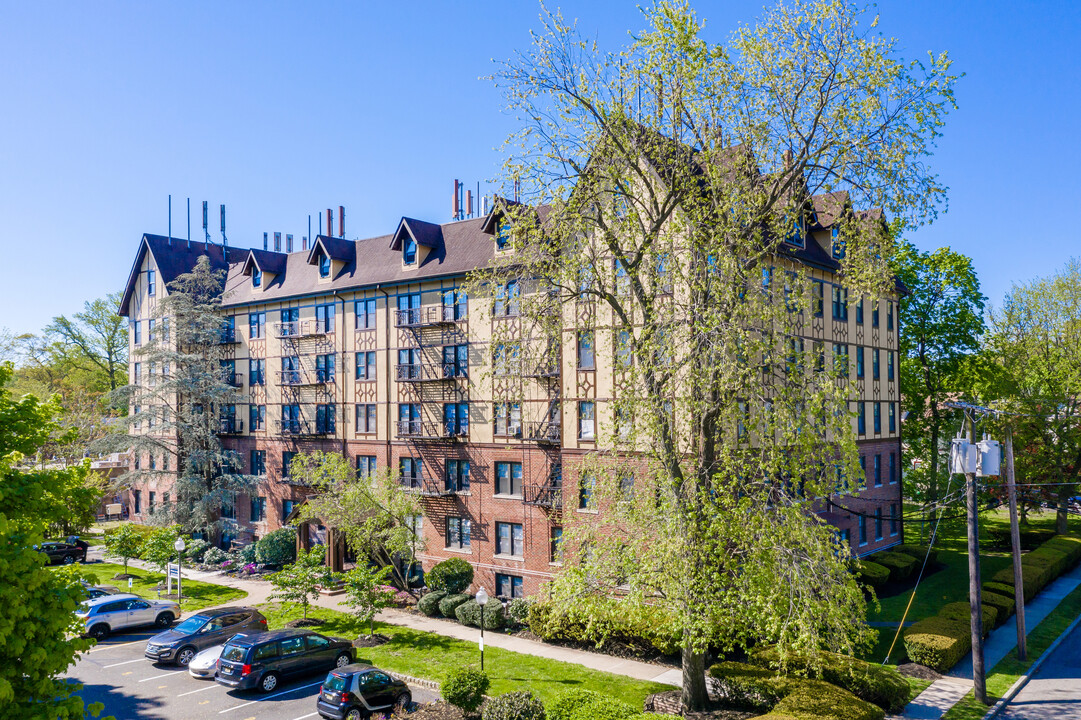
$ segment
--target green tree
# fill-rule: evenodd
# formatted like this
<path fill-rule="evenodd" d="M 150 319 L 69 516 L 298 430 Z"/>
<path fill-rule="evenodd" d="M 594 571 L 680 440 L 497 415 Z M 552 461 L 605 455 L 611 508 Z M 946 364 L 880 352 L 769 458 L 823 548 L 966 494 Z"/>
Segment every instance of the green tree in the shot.
<path fill-rule="evenodd" d="M 345 603 L 354 609 L 354 613 L 360 621 L 369 623 L 370 635 L 374 635 L 374 617 L 381 609 L 391 606 L 394 594 L 394 590 L 386 585 L 391 569 L 390 565 L 376 569 L 366 563 L 360 563 L 351 570 L 341 575 L 346 593 Z"/>
<path fill-rule="evenodd" d="M 140 549 L 139 557 L 165 574 L 169 564 L 177 559 L 178 554 L 174 547 L 176 540 L 180 537 L 179 526 L 174 525 L 156 528 L 143 539 Z"/>
<path fill-rule="evenodd" d="M 125 579 L 128 574 L 128 561 L 132 558 L 140 557 L 145 535 L 129 523 L 124 523 L 115 530 L 105 535 L 105 544 L 109 554 L 123 559 L 124 567 L 123 577 L 118 579 Z"/>
<path fill-rule="evenodd" d="M 905 471 L 905 496 L 922 502 L 928 508 L 927 519 L 933 523 L 948 471 L 942 462 L 943 448 L 959 419 L 954 411 L 943 407 L 943 403 L 972 390 L 971 371 L 985 331 L 984 314 L 985 300 L 971 259 L 946 247 L 931 252 L 921 251 L 909 242 L 900 242 L 894 257 L 894 270 L 909 292 L 901 296 L 899 317 L 904 318 L 904 327 L 900 335 L 900 382 L 903 411 L 909 412 L 905 422 L 905 438 L 911 456 L 921 460 L 920 467 Z"/>
<path fill-rule="evenodd" d="M 299 550 L 295 562 L 286 566 L 279 572 L 268 577 L 274 589 L 270 597 L 290 602 L 300 603 L 303 610 L 303 616 L 306 620 L 311 600 L 318 597 L 320 587 L 327 586 L 334 582 L 334 574 L 324 563 L 324 547 L 316 546 L 306 550 Z"/>
<path fill-rule="evenodd" d="M 46 334 L 57 339 L 72 351 L 73 362 L 84 367 L 93 366 L 102 371 L 108 380 L 109 390 L 116 390 L 119 385 L 126 384 L 128 357 L 128 325 L 118 312 L 123 293 L 117 292 L 104 297 L 85 302 L 83 312 L 75 313 L 71 320 L 63 315 L 54 318 L 52 322 L 45 330 Z"/>
<path fill-rule="evenodd" d="M 705 705 L 705 650 L 775 642 L 782 650 L 852 649 L 866 635 L 864 599 L 829 528 L 806 511 L 810 503 L 852 491 L 860 474 L 850 403 L 855 393 L 826 363 L 824 348 L 799 346 L 819 308 L 808 266 L 792 260 L 792 248 L 818 242 L 811 230 L 832 213 L 842 278 L 853 296 L 877 299 L 893 291 L 892 237 L 935 218 L 946 192 L 927 162 L 953 100 L 954 80 L 945 54 L 912 64 L 899 58 L 896 47 L 845 2 L 795 2 L 781 5 L 722 45 L 707 43 L 695 15 L 684 2 L 660 2 L 643 10 L 647 26 L 621 53 L 604 54 L 558 15 L 547 15 L 530 49 L 503 65 L 494 78 L 525 125 L 509 140 L 504 176 L 525 202 L 503 202 L 505 249 L 471 282 L 470 297 L 491 297 L 494 354 L 490 372 L 496 395 L 552 420 L 549 402 L 533 403 L 520 375 L 502 366 L 548 361 L 550 344 L 575 333 L 600 356 L 620 358 L 612 399 L 595 407 L 599 446 L 615 450 L 585 457 L 579 471 L 595 480 L 594 500 L 604 513 L 577 515 L 564 531 L 565 566 L 551 587 L 554 601 L 573 606 L 589 593 L 620 593 L 630 605 L 661 604 L 682 640 L 683 703 L 693 710 Z M 555 412 L 555 420 L 576 418 L 574 407 Z M 812 197 L 833 199 L 829 214 Z"/>
<path fill-rule="evenodd" d="M 32 469 L 24 464 L 60 428 L 53 419 L 60 407 L 55 399 L 44 403 L 31 396 L 15 399 L 8 388 L 14 372 L 10 364 L 0 364 L 0 609 L 0 704 L 2 717 L 44 720 L 84 718 L 87 712 L 96 717 L 103 709 L 99 702 L 88 708 L 76 693 L 82 686 L 70 684 L 63 675 L 79 653 L 88 649 L 93 642 L 80 636 L 79 620 L 73 613 L 84 596 L 76 569 L 47 569 L 43 555 L 32 548 L 43 541 L 46 526 L 62 523 L 73 511 L 73 506 L 87 502 L 80 489 L 88 469 L 85 464 L 71 468 Z"/>
<path fill-rule="evenodd" d="M 1058 274 L 1015 287 L 1007 296 L 1002 308 L 992 312 L 990 343 L 997 359 L 1003 407 L 1016 415 L 1007 416 L 1013 426 L 1018 483 L 1047 484 L 1057 506 L 1056 528 L 1061 534 L 1068 530 L 1069 499 L 1076 495 L 1081 476 L 1081 261 L 1074 259 Z"/>

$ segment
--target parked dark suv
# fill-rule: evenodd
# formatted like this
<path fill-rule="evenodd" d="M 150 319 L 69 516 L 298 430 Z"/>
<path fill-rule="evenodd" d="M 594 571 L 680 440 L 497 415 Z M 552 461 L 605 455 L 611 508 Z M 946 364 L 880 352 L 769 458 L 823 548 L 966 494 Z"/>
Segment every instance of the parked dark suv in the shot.
<path fill-rule="evenodd" d="M 244 689 L 257 688 L 263 692 L 270 692 L 280 685 L 283 679 L 298 675 L 327 671 L 336 667 L 341 668 L 353 662 L 353 649 L 350 641 L 342 638 L 330 638 L 304 629 L 286 629 L 235 637 L 227 642 L 219 659 L 216 681 L 231 688 Z"/>
<path fill-rule="evenodd" d="M 45 542 L 36 548 L 47 555 L 50 564 L 71 564 L 75 562 L 85 562 L 88 548 L 88 543 L 73 537 L 64 542 L 56 541 Z"/>
<path fill-rule="evenodd" d="M 322 685 L 317 700 L 317 710 L 322 717 L 334 720 L 356 720 L 371 717 L 374 712 L 392 709 L 407 710 L 412 700 L 407 684 L 368 664 L 350 664 L 332 671 Z"/>
<path fill-rule="evenodd" d="M 157 662 L 173 662 L 185 667 L 198 652 L 208 647 L 222 644 L 238 633 L 261 633 L 267 630 L 267 619 L 252 607 L 224 607 L 211 610 L 204 610 L 184 621 L 175 627 L 150 638 L 144 653 L 145 657 Z"/>

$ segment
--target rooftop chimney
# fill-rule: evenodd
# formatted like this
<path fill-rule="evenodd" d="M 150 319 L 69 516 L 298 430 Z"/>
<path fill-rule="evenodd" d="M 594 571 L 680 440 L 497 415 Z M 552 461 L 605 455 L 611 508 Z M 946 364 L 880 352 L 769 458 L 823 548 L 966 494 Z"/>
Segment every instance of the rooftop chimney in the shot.
<path fill-rule="evenodd" d="M 308 237 L 303 235 L 302 240 L 302 250 L 307 251 L 308 249 Z"/>
<path fill-rule="evenodd" d="M 333 215 L 332 211 L 329 207 L 327 210 L 327 219 L 326 236 L 331 237 L 333 236 Z"/>
<path fill-rule="evenodd" d="M 281 232 L 274 232 L 274 251 L 281 253 Z"/>
<path fill-rule="evenodd" d="M 339 206 L 339 237 L 344 238 L 345 234 L 345 210 L 344 206 Z"/>
<path fill-rule="evenodd" d="M 466 190 L 466 216 L 471 217 L 473 216 L 473 195 L 472 190 Z"/>
<path fill-rule="evenodd" d="M 293 234 L 286 234 L 286 253 L 292 253 L 293 249 Z"/>
<path fill-rule="evenodd" d="M 460 206 L 459 195 L 460 185 L 459 180 L 455 179 L 454 182 L 453 201 L 452 206 L 452 216 L 454 220 L 458 220 L 460 217 Z"/>

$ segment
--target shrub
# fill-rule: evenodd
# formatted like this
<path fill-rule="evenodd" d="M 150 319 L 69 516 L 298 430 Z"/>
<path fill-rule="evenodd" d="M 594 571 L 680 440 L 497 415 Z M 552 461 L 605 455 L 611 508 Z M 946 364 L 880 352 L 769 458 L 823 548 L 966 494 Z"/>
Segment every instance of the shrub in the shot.
<path fill-rule="evenodd" d="M 814 664 L 806 655 L 786 655 L 786 667 L 806 675 L 812 679 L 825 681 L 843 688 L 862 700 L 872 703 L 891 713 L 899 713 L 909 701 L 910 685 L 896 670 L 840 654 L 821 652 Z M 768 648 L 752 653 L 751 662 L 766 667 L 777 667 L 781 657 L 776 649 Z"/>
<path fill-rule="evenodd" d="M 438 606 L 439 612 L 445 617 L 452 618 L 456 617 L 455 612 L 456 608 L 466 602 L 472 599 L 472 596 L 465 594 L 455 594 L 451 595 L 447 595 L 439 601 Z"/>
<path fill-rule="evenodd" d="M 902 581 L 910 577 L 919 567 L 918 561 L 910 555 L 903 553 L 884 551 L 873 554 L 874 562 L 887 568 L 890 572 L 890 579 L 894 581 Z"/>
<path fill-rule="evenodd" d="M 434 591 L 428 593 L 421 597 L 417 604 L 418 610 L 426 616 L 438 616 L 439 612 L 439 605 L 442 599 L 448 594 L 443 591 Z"/>
<path fill-rule="evenodd" d="M 257 546 L 254 542 L 239 549 L 236 554 L 237 556 L 237 562 L 243 564 L 249 564 L 258 562 L 256 555 Z"/>
<path fill-rule="evenodd" d="M 995 594 L 1007 596 L 1011 598 L 1015 598 L 1014 586 L 1010 584 L 995 582 L 985 582 L 982 587 L 983 591 Z"/>
<path fill-rule="evenodd" d="M 206 564 L 219 564 L 223 562 L 227 559 L 227 555 L 224 551 L 217 547 L 210 547 L 204 552 L 203 561 Z"/>
<path fill-rule="evenodd" d="M 935 564 L 939 552 L 937 548 L 932 548 L 928 554 L 928 546 L 911 544 L 903 544 L 891 548 L 891 551 L 906 554 L 914 557 L 921 566 L 926 556 L 927 566 Z"/>
<path fill-rule="evenodd" d="M 859 580 L 873 588 L 880 588 L 889 580 L 890 572 L 888 568 L 875 562 L 867 560 L 856 560 L 854 563 L 854 568 Z"/>
<path fill-rule="evenodd" d="M 206 540 L 198 539 L 193 539 L 187 544 L 186 555 L 189 559 L 195 562 L 201 562 L 204 554 L 211 546 Z"/>
<path fill-rule="evenodd" d="M 426 584 L 432 590 L 441 590 L 451 594 L 463 593 L 473 582 L 474 572 L 473 567 L 466 561 L 460 558 L 450 558 L 435 565 L 426 575 Z"/>
<path fill-rule="evenodd" d="M 1067 568 L 1071 568 L 1081 560 L 1081 538 L 1070 535 L 1057 535 L 1042 545 L 1041 547 L 1052 549 L 1062 553 L 1067 557 Z"/>
<path fill-rule="evenodd" d="M 679 652 L 680 640 L 664 610 L 656 607 L 644 607 L 608 598 L 582 599 L 572 607 L 559 607 L 547 602 L 532 602 L 528 609 L 528 622 L 530 630 L 539 637 L 548 641 L 590 642 L 599 645 L 606 640 L 612 640 L 643 649 L 653 649 L 667 655 Z"/>
<path fill-rule="evenodd" d="M 984 605 L 994 607 L 997 612 L 997 618 L 996 627 L 1004 624 L 1009 617 L 1014 613 L 1015 607 L 1015 601 L 1012 595 L 1008 596 L 985 590 L 981 595 Z"/>
<path fill-rule="evenodd" d="M 639 710 L 628 704 L 605 696 L 603 699 L 591 702 L 576 709 L 574 713 L 570 716 L 570 720 L 625 720 L 641 713 Z"/>
<path fill-rule="evenodd" d="M 473 714 L 483 701 L 490 684 L 488 676 L 481 671 L 471 668 L 452 668 L 444 677 L 440 687 L 441 694 L 446 701 L 468 714 Z"/>
<path fill-rule="evenodd" d="M 946 673 L 971 649 L 971 639 L 968 619 L 960 620 L 947 618 L 940 616 L 932 616 L 916 623 L 905 630 L 903 635 L 906 651 L 912 661 L 929 667 L 941 673 Z"/>
<path fill-rule="evenodd" d="M 823 681 L 802 680 L 773 708 L 773 714 L 788 715 L 801 718 L 813 718 L 817 720 L 884 720 L 884 711 L 879 707 L 861 699 L 844 689 Z"/>
<path fill-rule="evenodd" d="M 714 688 L 719 699 L 727 706 L 748 711 L 767 712 L 775 706 L 791 689 L 792 684 L 797 681 L 778 676 L 771 670 L 758 666 L 735 662 L 726 661 L 717 663 L 710 667 L 708 674 L 716 680 Z"/>
<path fill-rule="evenodd" d="M 485 703 L 482 713 L 483 720 L 547 720 L 544 705 L 528 691 L 519 691 L 504 694 L 496 697 Z"/>
<path fill-rule="evenodd" d="M 971 606 L 968 601 L 951 603 L 943 606 L 937 615 L 952 620 L 959 620 L 969 623 L 971 614 Z M 982 628 L 984 636 L 996 625 L 997 619 L 997 611 L 994 607 L 987 604 L 981 604 Z"/>
<path fill-rule="evenodd" d="M 264 536 L 254 544 L 254 556 L 253 561 L 265 564 L 280 566 L 294 561 L 296 557 L 296 534 L 294 528 L 287 526 L 273 531 Z"/>
<path fill-rule="evenodd" d="M 1021 545 L 1023 549 L 1032 549 L 1046 542 L 1054 537 L 1054 531 L 1050 529 L 1034 528 L 1022 528 L 1020 532 Z M 1009 526 L 988 528 L 988 532 L 992 545 L 999 547 L 1010 547 L 1012 543 Z"/>
<path fill-rule="evenodd" d="M 1023 596 L 1026 602 L 1031 601 L 1043 586 L 1041 582 L 1044 576 L 1045 567 L 1027 564 L 1022 562 L 1022 572 Z M 992 575 L 992 582 L 1010 586 L 1012 588 L 1014 581 L 1013 567 L 1006 567 Z"/>
<path fill-rule="evenodd" d="M 601 699 L 605 697 L 593 691 L 581 689 L 569 689 L 558 694 L 546 706 L 547 720 L 570 720 L 578 708 L 590 704 L 596 699 Z"/>
<path fill-rule="evenodd" d="M 460 623 L 480 628 L 481 616 L 481 606 L 471 599 L 458 606 L 455 610 L 455 616 Z M 486 604 L 483 614 L 484 628 L 490 630 L 497 630 L 502 628 L 504 624 L 503 609 L 501 603 L 497 601 Z"/>
<path fill-rule="evenodd" d="M 630 705 L 593 691 L 576 689 L 565 691 L 559 695 L 546 707 L 548 720 L 623 720 L 640 715 L 640 711 Z M 648 715 L 653 718 L 660 717 L 655 715 Z"/>
<path fill-rule="evenodd" d="M 531 601 L 523 598 L 516 598 L 510 602 L 507 608 L 507 618 L 508 624 L 512 624 L 516 626 L 524 626 L 528 623 Z"/>

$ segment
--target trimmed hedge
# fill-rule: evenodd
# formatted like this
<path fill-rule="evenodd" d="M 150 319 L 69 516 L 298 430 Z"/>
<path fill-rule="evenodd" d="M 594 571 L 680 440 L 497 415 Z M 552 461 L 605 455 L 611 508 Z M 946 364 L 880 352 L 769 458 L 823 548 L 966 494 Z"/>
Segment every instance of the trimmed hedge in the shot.
<path fill-rule="evenodd" d="M 1040 528 L 1020 529 L 1020 540 L 1022 549 L 1032 549 L 1052 539 L 1055 535 L 1053 530 Z M 1006 526 L 989 528 L 987 532 L 993 545 L 997 547 L 1010 547 L 1012 542 L 1010 528 Z"/>
<path fill-rule="evenodd" d="M 894 552 L 906 554 L 914 557 L 921 565 L 926 557 L 929 566 L 936 562 L 939 551 L 937 548 L 932 548 L 928 554 L 928 546 L 911 544 L 902 544 L 889 549 Z"/>
<path fill-rule="evenodd" d="M 933 616 L 915 623 L 904 631 L 903 638 L 908 657 L 914 662 L 927 666 L 941 673 L 945 673 L 967 654 L 971 648 L 970 624 L 967 617 L 962 620 L 948 618 L 940 616 Z"/>
<path fill-rule="evenodd" d="M 938 615 L 949 619 L 962 620 L 970 624 L 971 608 L 970 602 L 961 602 L 949 603 L 941 608 Z M 998 612 L 994 607 L 988 604 L 981 604 L 982 628 L 983 635 L 986 636 L 990 629 L 996 626 Z"/>
<path fill-rule="evenodd" d="M 761 712 L 768 712 L 788 694 L 799 680 L 776 675 L 773 671 L 760 666 L 730 661 L 722 661 L 710 667 L 709 674 L 715 681 L 714 689 L 718 697 L 725 705 L 736 709 Z"/>
<path fill-rule="evenodd" d="M 882 565 L 868 560 L 853 560 L 853 568 L 856 573 L 859 580 L 873 588 L 880 588 L 889 581 L 890 573 L 889 569 Z"/>
<path fill-rule="evenodd" d="M 883 720 L 885 715 L 882 708 L 861 699 L 844 689 L 823 681 L 803 680 L 792 691 L 775 706 L 772 713 L 818 720 Z"/>
<path fill-rule="evenodd" d="M 807 656 L 790 655 L 785 658 L 787 667 L 805 674 L 811 679 L 824 681 L 843 688 L 862 700 L 869 702 L 891 713 L 899 713 L 910 700 L 910 684 L 894 669 L 836 653 L 821 652 L 816 663 L 812 663 Z M 768 648 L 752 653 L 751 662 L 766 667 L 777 667 L 781 657 L 775 648 Z"/>
<path fill-rule="evenodd" d="M 528 691 L 517 691 L 504 694 L 491 699 L 483 705 L 482 720 L 546 720 L 546 713 L 543 704 Z"/>
<path fill-rule="evenodd" d="M 465 594 L 455 594 L 451 595 L 447 595 L 438 602 L 438 611 L 445 617 L 450 618 L 455 617 L 455 611 L 457 607 L 470 600 L 472 596 Z"/>
<path fill-rule="evenodd" d="M 720 662 L 711 667 L 709 673 L 715 680 L 715 687 L 725 704 L 737 708 L 770 713 L 762 717 L 778 720 L 782 718 L 797 718 L 805 720 L 883 720 L 885 714 L 882 708 L 857 697 L 849 691 L 821 680 L 779 676 L 762 667 L 733 662 Z"/>
<path fill-rule="evenodd" d="M 474 569 L 468 562 L 460 558 L 449 558 L 436 564 L 426 575 L 426 584 L 432 591 L 445 591 L 450 594 L 457 594 L 462 593 L 472 584 L 474 576 Z"/>
<path fill-rule="evenodd" d="M 480 628 L 481 616 L 481 607 L 475 600 L 471 599 L 458 606 L 455 610 L 455 617 L 462 624 Z M 497 630 L 502 628 L 504 624 L 503 606 L 498 602 L 490 602 L 485 606 L 483 614 L 484 628 L 490 630 Z"/>
<path fill-rule="evenodd" d="M 981 595 L 984 605 L 994 607 L 997 612 L 997 621 L 995 626 L 1001 626 L 1014 613 L 1015 607 L 1015 601 L 1012 595 L 1008 596 L 993 592 L 989 592 L 985 590 Z"/>
<path fill-rule="evenodd" d="M 559 694 L 545 706 L 548 720 L 589 720 L 594 717 L 606 720 L 622 720 L 640 715 L 640 711 L 627 704 L 596 692 L 582 689 L 570 689 Z"/>
<path fill-rule="evenodd" d="M 663 609 L 632 604 L 615 599 L 601 598 L 586 598 L 571 607 L 556 607 L 551 602 L 537 601 L 528 605 L 528 623 L 530 630 L 542 640 L 590 642 L 600 645 L 606 640 L 618 641 L 633 647 L 654 649 L 666 655 L 677 654 L 680 648 L 680 637 L 673 629 L 673 624 Z"/>
<path fill-rule="evenodd" d="M 419 600 L 417 604 L 418 610 L 423 614 L 430 617 L 438 615 L 440 602 L 448 595 L 445 591 L 435 591 L 424 594 Z"/>
<path fill-rule="evenodd" d="M 904 553 L 885 551 L 873 554 L 874 562 L 887 568 L 890 573 L 890 580 L 895 581 L 903 581 L 910 577 L 919 567 L 918 561 L 910 555 Z"/>

